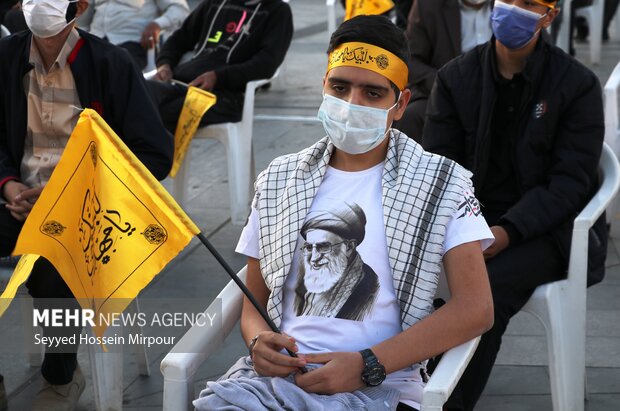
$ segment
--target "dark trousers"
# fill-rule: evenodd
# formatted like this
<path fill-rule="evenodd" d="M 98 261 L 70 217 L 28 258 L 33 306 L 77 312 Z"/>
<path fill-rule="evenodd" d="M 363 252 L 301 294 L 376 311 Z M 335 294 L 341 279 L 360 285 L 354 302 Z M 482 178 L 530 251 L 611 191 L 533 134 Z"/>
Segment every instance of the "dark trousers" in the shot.
<path fill-rule="evenodd" d="M 564 278 L 566 269 L 566 262 L 562 257 L 553 239 L 547 235 L 518 244 L 505 250 L 486 263 L 494 302 L 495 318 L 494 327 L 483 335 L 477 350 L 449 400 L 446 404 L 448 410 L 473 410 L 487 382 L 501 344 L 502 337 L 507 327 L 509 321 L 527 302 L 537 286 Z"/>
<path fill-rule="evenodd" d="M 0 23 L 4 25 L 8 29 L 10 33 L 15 33 L 23 30 L 27 30 L 28 28 L 26 24 L 24 16 L 22 11 L 17 9 L 14 9 L 7 11 Z"/>
<path fill-rule="evenodd" d="M 157 81 L 147 81 L 150 93 L 153 100 L 159 111 L 165 126 L 171 133 L 175 133 L 176 127 L 183 105 L 187 91 L 186 87 L 181 85 L 164 83 Z M 200 126 L 230 122 L 237 122 L 241 120 L 243 107 L 243 93 L 223 90 L 219 90 L 211 92 L 217 96 L 217 103 L 207 111 L 201 119 Z"/>
<path fill-rule="evenodd" d="M 607 33 L 609 25 L 615 14 L 617 10 L 620 0 L 605 0 L 604 3 L 603 31 L 603 35 L 605 39 Z"/>
<path fill-rule="evenodd" d="M 34 307 L 38 309 L 63 308 L 79 308 L 78 304 L 70 290 L 57 271 L 47 259 L 40 258 L 34 266 L 31 274 L 26 283 L 29 293 L 34 298 Z M 57 385 L 65 384 L 70 382 L 77 365 L 77 356 L 76 352 L 65 353 L 51 352 L 46 351 L 41 370 L 43 377 L 52 384 Z M 8 256 L 13 250 L 22 225 L 19 221 L 14 219 L 4 205 L 0 205 L 0 256 Z M 43 335 L 51 336 L 73 335 L 80 332 L 80 328 L 65 328 L 43 327 Z M 78 349 L 74 346 L 73 352 Z"/>
<path fill-rule="evenodd" d="M 119 47 L 123 48 L 128 51 L 137 67 L 139 71 L 143 71 L 146 66 L 147 62 L 147 51 L 143 48 L 141 44 L 137 42 L 133 42 L 129 41 L 124 43 L 118 44 Z"/>

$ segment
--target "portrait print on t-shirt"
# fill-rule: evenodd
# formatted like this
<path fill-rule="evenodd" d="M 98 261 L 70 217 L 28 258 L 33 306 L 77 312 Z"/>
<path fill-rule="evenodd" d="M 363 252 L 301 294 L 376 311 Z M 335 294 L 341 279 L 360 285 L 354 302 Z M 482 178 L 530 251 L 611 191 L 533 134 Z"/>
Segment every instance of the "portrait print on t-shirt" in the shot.
<path fill-rule="evenodd" d="M 299 232 L 304 240 L 299 261 L 299 273 L 296 286 L 294 307 L 297 316 L 311 316 L 330 317 L 360 321 L 372 310 L 379 290 L 379 282 L 378 277 L 371 267 L 364 263 L 356 248 L 364 240 L 365 234 L 366 217 L 364 211 L 356 204 L 344 203 L 332 209 L 312 211 Z"/>

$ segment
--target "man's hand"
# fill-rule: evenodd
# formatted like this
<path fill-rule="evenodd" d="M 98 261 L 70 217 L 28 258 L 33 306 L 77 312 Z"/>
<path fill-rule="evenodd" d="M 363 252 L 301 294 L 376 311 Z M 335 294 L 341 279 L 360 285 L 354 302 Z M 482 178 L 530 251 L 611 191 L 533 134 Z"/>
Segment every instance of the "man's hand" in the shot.
<path fill-rule="evenodd" d="M 505 229 L 501 226 L 491 226 L 490 229 L 494 236 L 496 240 L 482 253 L 486 261 L 492 258 L 508 247 L 509 243 L 509 238 L 508 234 Z"/>
<path fill-rule="evenodd" d="M 307 363 L 325 364 L 324 366 L 310 371 L 304 374 L 298 374 L 295 376 L 296 384 L 307 392 L 325 394 L 333 394 L 343 392 L 350 392 L 366 387 L 361 378 L 364 367 L 364 363 L 361 354 L 357 352 L 334 352 L 330 353 L 308 354 L 304 355 Z"/>
<path fill-rule="evenodd" d="M 252 358 L 256 372 L 263 376 L 274 376 L 285 377 L 298 371 L 300 367 L 304 367 L 306 362 L 303 356 L 296 358 L 280 352 L 285 348 L 294 352 L 298 351 L 294 338 L 284 334 L 280 334 L 269 331 L 265 331 L 258 334 L 258 338 L 252 350 Z"/>
<path fill-rule="evenodd" d="M 3 194 L 8 203 L 6 207 L 10 212 L 13 217 L 19 221 L 25 221 L 28 215 L 43 189 L 43 187 L 31 188 L 18 181 L 8 181 L 3 187 Z"/>
<path fill-rule="evenodd" d="M 202 74 L 192 81 L 189 85 L 200 88 L 207 91 L 212 91 L 215 85 L 217 80 L 217 76 L 214 71 L 209 71 Z"/>
<path fill-rule="evenodd" d="M 153 21 L 148 24 L 145 28 L 142 33 L 141 40 L 140 42 L 142 47 L 147 50 L 153 48 L 158 40 L 161 29 L 158 23 Z"/>
<path fill-rule="evenodd" d="M 153 78 L 155 80 L 157 80 L 163 82 L 167 82 L 171 80 L 173 76 L 173 73 L 171 68 L 169 64 L 166 64 L 162 65 L 157 68 L 157 72 Z"/>

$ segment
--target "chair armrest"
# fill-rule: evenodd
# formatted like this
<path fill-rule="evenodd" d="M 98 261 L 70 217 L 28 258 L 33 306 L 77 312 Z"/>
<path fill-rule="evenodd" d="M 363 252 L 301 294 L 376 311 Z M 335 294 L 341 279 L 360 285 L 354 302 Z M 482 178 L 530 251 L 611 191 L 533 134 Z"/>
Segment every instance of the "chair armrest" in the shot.
<path fill-rule="evenodd" d="M 243 131 L 248 134 L 251 135 L 252 130 L 251 130 L 253 122 L 255 93 L 256 89 L 270 82 L 279 76 L 280 68 L 278 68 L 270 79 L 261 79 L 250 81 L 246 84 L 244 99 L 244 104 L 243 108 L 242 121 L 246 123 L 248 129 Z"/>
<path fill-rule="evenodd" d="M 440 411 L 455 387 L 466 368 L 478 345 L 480 338 L 479 336 L 465 343 L 451 349 L 444 353 L 434 372 L 424 388 L 421 407 L 421 411 Z"/>
<path fill-rule="evenodd" d="M 196 324 L 188 330 L 162 361 L 160 368 L 165 380 L 176 381 L 191 381 L 196 371 L 205 360 L 212 354 L 217 351 L 236 324 L 241 314 L 243 296 L 242 292 L 234 282 L 230 281 L 224 289 L 215 298 L 220 300 L 222 305 L 222 315 L 221 328 L 211 326 L 207 324 L 203 326 Z M 244 282 L 246 277 L 246 266 L 237 274 Z M 214 301 L 204 313 L 220 302 Z"/>
<path fill-rule="evenodd" d="M 150 80 L 154 78 L 157 73 L 157 68 L 154 69 L 143 73 L 143 76 L 145 80 Z"/>

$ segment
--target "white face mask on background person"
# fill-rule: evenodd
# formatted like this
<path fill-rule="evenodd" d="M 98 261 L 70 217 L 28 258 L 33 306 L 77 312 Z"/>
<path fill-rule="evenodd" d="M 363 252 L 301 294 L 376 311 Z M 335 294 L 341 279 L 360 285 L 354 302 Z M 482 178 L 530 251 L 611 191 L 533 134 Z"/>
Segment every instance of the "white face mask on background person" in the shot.
<path fill-rule="evenodd" d="M 360 154 L 368 152 L 378 146 L 385 138 L 388 130 L 387 123 L 389 111 L 397 105 L 398 101 L 388 109 L 383 109 L 352 104 L 328 94 L 324 94 L 322 103 L 319 109 L 318 116 L 328 136 L 336 148 L 350 154 Z"/>
<path fill-rule="evenodd" d="M 477 6 L 486 3 L 490 2 L 490 0 L 467 0 L 467 2 L 475 6 Z"/>
<path fill-rule="evenodd" d="M 65 28 L 75 20 L 75 18 L 70 22 L 66 22 L 66 14 L 70 3 L 77 2 L 78 0 L 69 1 L 67 0 L 24 0 L 22 4 L 22 8 L 26 24 L 34 35 L 41 38 L 46 38 L 54 36 L 61 32 Z"/>

